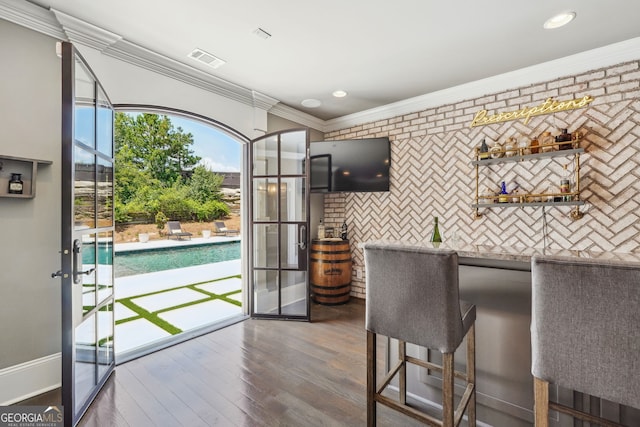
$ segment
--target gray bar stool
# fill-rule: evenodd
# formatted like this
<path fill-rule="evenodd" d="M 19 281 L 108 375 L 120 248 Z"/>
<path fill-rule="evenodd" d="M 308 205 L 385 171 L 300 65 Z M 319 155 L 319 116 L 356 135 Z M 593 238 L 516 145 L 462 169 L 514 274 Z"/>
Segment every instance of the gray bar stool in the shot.
<path fill-rule="evenodd" d="M 640 409 L 640 263 L 626 263 L 615 261 L 553 256 L 535 256 L 532 260 L 532 318 L 531 329 L 532 351 L 532 373 L 534 377 L 535 426 L 548 426 L 549 408 L 566 413 L 576 418 L 605 426 L 617 426 L 621 425 L 548 400 L 548 384 L 553 383 L 565 388 Z"/>
<path fill-rule="evenodd" d="M 470 427 L 475 425 L 475 306 L 459 301 L 458 270 L 458 257 L 455 251 L 398 244 L 376 243 L 365 243 L 364 248 L 366 271 L 367 386 L 367 425 L 376 426 L 376 402 L 382 404 L 429 425 L 450 427 L 459 425 L 466 408 Z M 443 373 L 442 400 L 443 408 L 441 420 L 406 404 L 406 362 Z M 399 359 L 382 381 L 379 389 L 376 380 L 376 340 L 377 334 L 397 339 L 399 343 Z M 439 350 L 442 354 L 442 366 L 406 355 L 406 342 L 427 348 Z M 461 343 L 467 335 L 467 373 L 454 370 L 454 353 Z M 454 377 L 464 380 L 467 387 L 454 414 Z M 399 372 L 399 397 L 397 401 L 382 394 L 391 381 Z"/>

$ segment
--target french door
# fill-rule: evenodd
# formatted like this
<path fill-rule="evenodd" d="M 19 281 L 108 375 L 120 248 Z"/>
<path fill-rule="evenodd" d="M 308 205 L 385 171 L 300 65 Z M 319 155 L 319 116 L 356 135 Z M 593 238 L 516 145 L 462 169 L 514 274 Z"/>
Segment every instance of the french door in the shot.
<path fill-rule="evenodd" d="M 249 281 L 251 316 L 259 318 L 310 320 L 309 280 L 308 273 L 309 211 L 309 183 L 307 167 L 309 163 L 309 131 L 304 129 L 283 131 L 267 135 L 252 141 L 250 145 L 250 213 L 251 237 L 249 245 L 250 259 L 250 269 Z"/>
<path fill-rule="evenodd" d="M 62 279 L 62 403 L 64 407 L 65 426 L 75 426 L 114 369 L 114 295 L 113 291 L 114 193 L 114 179 L 113 136 L 114 114 L 110 101 L 90 68 L 72 44 L 64 42 L 62 46 L 62 196 L 61 249 L 62 269 L 57 273 Z"/>

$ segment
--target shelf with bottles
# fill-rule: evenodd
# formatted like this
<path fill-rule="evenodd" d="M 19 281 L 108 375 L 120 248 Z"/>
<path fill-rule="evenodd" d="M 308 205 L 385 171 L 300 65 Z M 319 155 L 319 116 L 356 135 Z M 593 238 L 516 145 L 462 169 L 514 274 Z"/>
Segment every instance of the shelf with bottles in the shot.
<path fill-rule="evenodd" d="M 0 198 L 6 198 L 29 199 L 34 198 L 36 193 L 36 187 L 37 173 L 39 165 L 51 165 L 53 161 L 16 157 L 12 156 L 0 155 Z"/>
<path fill-rule="evenodd" d="M 476 168 L 476 186 L 475 203 L 471 205 L 475 212 L 474 216 L 477 220 L 481 217 L 480 208 L 533 207 L 546 206 L 550 207 L 571 206 L 575 207 L 570 215 L 573 220 L 583 218 L 578 206 L 584 205 L 584 201 L 580 200 L 580 154 L 585 152 L 579 145 L 582 136 L 580 132 L 569 134 L 565 128 L 560 135 L 553 137 L 550 132 L 544 132 L 538 137 L 528 143 L 523 140 L 519 143 L 513 138 L 509 138 L 504 145 L 496 143 L 489 151 L 484 139 L 481 146 L 475 150 L 475 159 L 471 162 Z M 567 169 L 568 165 L 564 165 L 564 173 L 558 186 L 559 192 L 555 192 L 550 188 L 545 193 L 521 193 L 509 194 L 505 190 L 503 181 L 501 192 L 480 194 L 480 180 L 479 167 L 514 162 L 536 161 L 562 156 L 566 157 L 572 156 L 574 165 L 572 174 Z M 574 187 L 572 191 L 571 187 L 572 180 Z"/>
<path fill-rule="evenodd" d="M 473 165 L 485 165 L 532 160 L 583 153 L 584 149 L 580 147 L 580 142 L 582 138 L 582 132 L 568 133 L 566 129 L 563 129 L 562 133 L 554 137 L 550 132 L 544 132 L 539 136 L 527 142 L 525 138 L 519 142 L 512 137 L 508 138 L 504 144 L 496 143 L 489 148 L 483 139 L 481 146 L 475 149 L 475 158 L 472 162 Z"/>
<path fill-rule="evenodd" d="M 500 164 L 512 162 L 516 162 L 529 161 L 546 158 L 550 158 L 570 155 L 584 153 L 584 148 L 574 148 L 566 150 L 560 150 L 531 154 L 517 154 L 512 156 L 504 157 L 481 159 L 481 160 L 477 158 L 470 163 L 473 165 L 486 166 L 494 164 Z M 558 145 L 557 143 L 552 145 Z"/>

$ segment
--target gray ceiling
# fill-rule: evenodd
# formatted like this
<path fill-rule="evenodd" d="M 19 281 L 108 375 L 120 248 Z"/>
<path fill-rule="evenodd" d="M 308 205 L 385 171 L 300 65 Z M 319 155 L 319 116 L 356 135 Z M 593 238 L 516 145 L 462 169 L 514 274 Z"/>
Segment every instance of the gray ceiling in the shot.
<path fill-rule="evenodd" d="M 35 4 L 55 9 L 121 36 L 126 40 L 240 86 L 263 93 L 289 106 L 324 120 L 342 116 L 563 57 L 640 36 L 640 0 L 541 0 L 529 1 L 495 0 L 478 1 L 386 0 L 334 0 L 312 1 L 288 0 L 120 0 L 98 1 L 76 0 L 32 0 Z M 556 30 L 544 30 L 542 26 L 546 19 L 561 11 L 575 11 L 578 17 L 567 26 Z M 195 48 L 200 48 L 226 61 L 222 67 L 213 69 L 186 56 Z M 314 109 L 302 107 L 301 101 L 309 98 L 319 99 L 323 105 Z M 266 40 L 252 34 L 259 27 L 272 35 Z M 348 91 L 348 97 L 338 99 L 330 95 L 337 89 Z"/>

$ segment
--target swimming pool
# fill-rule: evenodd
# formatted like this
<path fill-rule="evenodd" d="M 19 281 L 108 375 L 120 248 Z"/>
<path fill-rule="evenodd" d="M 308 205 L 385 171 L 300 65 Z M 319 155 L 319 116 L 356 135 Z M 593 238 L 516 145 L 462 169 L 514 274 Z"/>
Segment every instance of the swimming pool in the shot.
<path fill-rule="evenodd" d="M 114 263 L 115 277 L 121 277 L 159 271 L 168 270 L 198 265 L 241 259 L 240 242 L 225 242 L 219 243 L 167 248 L 149 249 L 133 251 L 119 251 L 115 254 Z"/>

